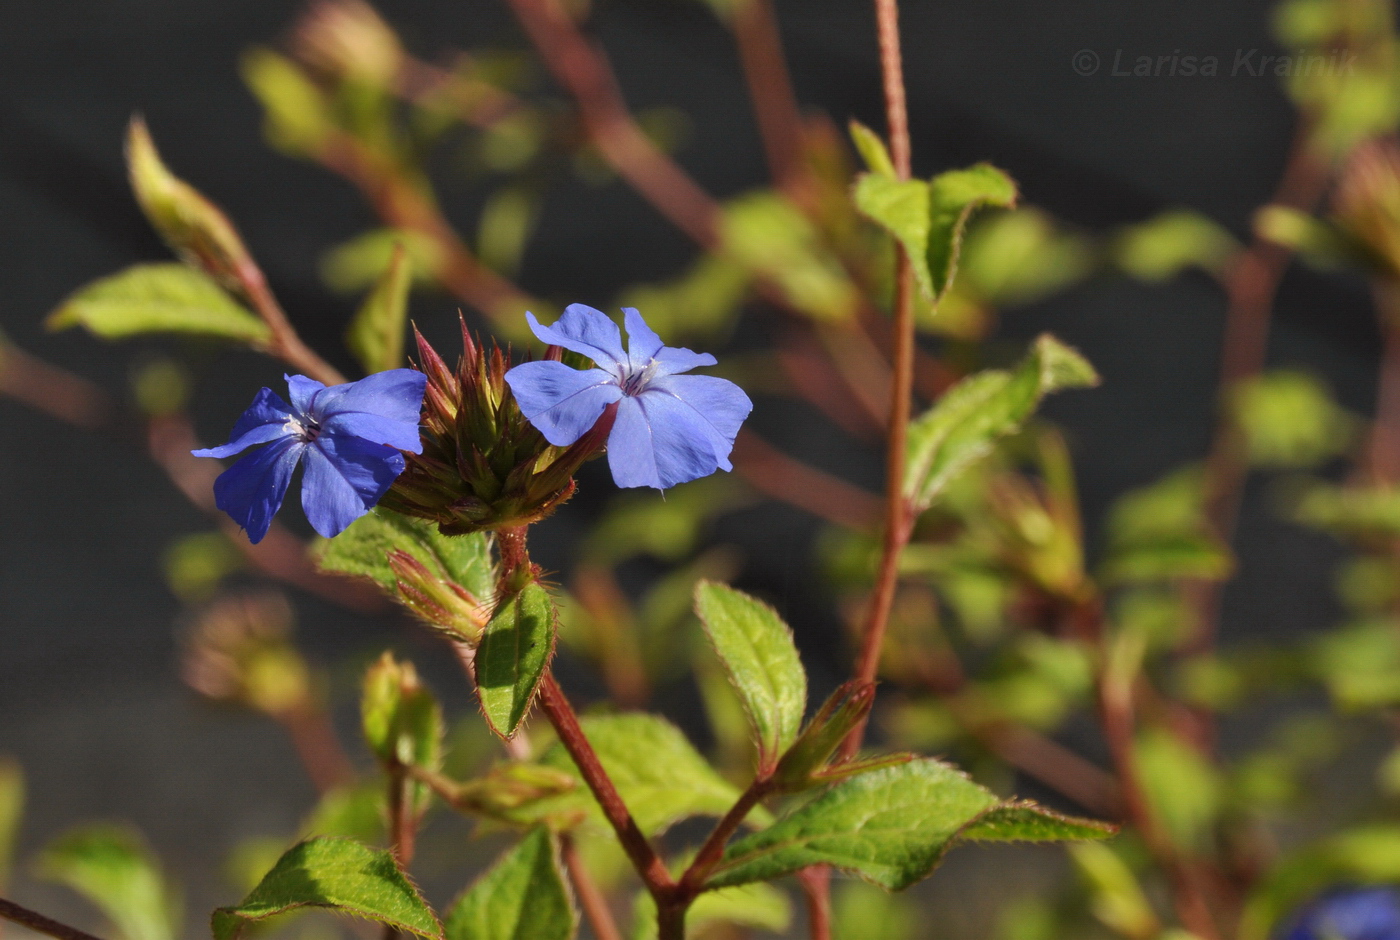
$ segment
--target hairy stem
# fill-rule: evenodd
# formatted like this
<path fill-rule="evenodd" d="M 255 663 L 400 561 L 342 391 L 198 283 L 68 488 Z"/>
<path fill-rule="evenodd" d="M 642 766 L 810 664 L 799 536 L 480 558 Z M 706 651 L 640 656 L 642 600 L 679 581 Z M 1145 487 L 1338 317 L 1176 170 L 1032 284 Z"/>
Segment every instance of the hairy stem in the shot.
<path fill-rule="evenodd" d="M 267 351 L 301 373 L 328 385 L 343 384 L 346 380 L 344 376 L 303 342 L 292 326 L 281 306 L 272 293 L 260 268 L 249 260 L 238 266 L 235 275 L 255 310 L 273 333 Z"/>
<path fill-rule="evenodd" d="M 825 866 L 815 866 L 799 872 L 797 877 L 803 892 L 808 919 L 808 928 L 810 940 L 831 940 L 830 881 L 830 870 Z"/>
<path fill-rule="evenodd" d="M 574 761 L 637 872 L 662 909 L 666 907 L 675 885 L 664 864 L 637 825 L 582 730 L 574 711 L 550 670 L 544 675 L 539 684 L 538 702 L 555 729 L 561 743 Z"/>
<path fill-rule="evenodd" d="M 101 939 L 78 929 L 59 922 L 0 897 L 0 917 L 39 933 L 61 940 L 99 940 Z"/>
<path fill-rule="evenodd" d="M 854 675 L 859 680 L 874 681 L 898 578 L 898 558 L 908 539 L 911 522 L 909 509 L 903 495 L 905 447 L 911 408 L 914 342 L 912 265 L 902 246 L 897 257 L 894 321 L 893 381 L 891 387 L 888 427 L 884 531 L 881 559 L 862 634 L 862 642 Z M 908 179 L 911 172 L 911 150 L 902 70 L 897 0 L 875 0 L 883 85 L 891 154 L 898 177 Z M 864 731 L 864 722 L 843 741 L 842 756 L 850 759 L 859 749 Z"/>
<path fill-rule="evenodd" d="M 727 842 L 743 823 L 750 813 L 772 789 L 771 777 L 761 776 L 755 779 L 715 827 L 680 880 L 678 893 L 682 898 L 691 899 L 700 893 L 706 880 L 721 859 Z"/>

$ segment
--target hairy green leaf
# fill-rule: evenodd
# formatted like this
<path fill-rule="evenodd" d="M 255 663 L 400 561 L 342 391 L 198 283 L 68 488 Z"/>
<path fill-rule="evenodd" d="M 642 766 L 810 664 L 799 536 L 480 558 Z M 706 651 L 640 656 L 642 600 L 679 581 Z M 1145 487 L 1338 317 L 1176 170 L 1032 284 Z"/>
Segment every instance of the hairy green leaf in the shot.
<path fill-rule="evenodd" d="M 447 915 L 445 926 L 447 940 L 570 940 L 577 927 L 577 920 L 552 836 L 545 828 L 532 831 L 459 897 Z"/>
<path fill-rule="evenodd" d="M 71 831 L 46 847 L 37 861 L 37 872 L 40 877 L 63 884 L 79 893 L 99 908 L 125 940 L 173 940 L 179 932 L 177 893 L 167 882 L 154 855 L 139 834 L 130 828 L 107 825 L 94 825 Z"/>
<path fill-rule="evenodd" d="M 1002 171 L 988 164 L 978 164 L 967 169 L 947 171 L 934 177 L 929 183 L 929 227 L 926 258 L 928 277 L 933 289 L 930 299 L 936 300 L 948 290 L 954 279 L 966 225 L 974 211 L 985 206 L 1008 208 L 1014 205 L 1018 195 L 1015 182 Z"/>
<path fill-rule="evenodd" d="M 798 736 L 806 704 L 807 681 L 790 629 L 770 606 L 731 588 L 711 582 L 700 582 L 695 588 L 695 607 L 707 634 L 739 696 L 755 736 L 761 766 L 771 767 Z"/>
<path fill-rule="evenodd" d="M 391 852 L 375 850 L 348 839 L 314 838 L 291 847 L 238 906 L 217 908 L 211 917 L 214 940 L 231 940 L 239 935 L 245 925 L 301 908 L 316 907 L 374 921 L 433 940 L 442 940 L 443 930 L 439 920 L 395 862 Z"/>
<path fill-rule="evenodd" d="M 651 837 L 680 820 L 695 816 L 723 816 L 738 798 L 739 790 L 721 777 L 703 758 L 676 727 L 658 715 L 634 714 L 586 716 L 581 719 L 582 728 L 642 831 Z M 571 804 L 586 807 L 600 823 L 602 818 L 590 793 L 581 784 L 573 795 L 539 802 L 540 813 L 555 813 Z M 545 755 L 542 762 L 577 775 L 577 771 L 567 752 L 557 743 Z M 749 818 L 757 823 L 770 817 L 759 808 Z"/>
<path fill-rule="evenodd" d="M 374 373 L 402 367 L 404 360 L 404 338 L 407 321 L 408 298 L 412 285 L 412 266 L 405 248 L 398 244 L 394 249 L 388 267 L 351 322 L 346 337 L 347 343 L 367 372 Z"/>
<path fill-rule="evenodd" d="M 150 333 L 177 333 L 209 336 L 258 345 L 266 343 L 272 334 L 266 324 L 236 301 L 208 276 L 176 262 L 134 266 L 84 287 L 68 297 L 46 320 L 46 327 L 57 330 L 80 325 L 101 338 L 112 340 Z"/>
<path fill-rule="evenodd" d="M 1226 229 L 1203 215 L 1185 210 L 1175 210 L 1126 228 L 1117 237 L 1113 252 L 1116 263 L 1129 274 L 1143 281 L 1160 282 L 1168 280 L 1187 268 L 1198 267 L 1218 275 L 1240 249 L 1239 243 Z"/>
<path fill-rule="evenodd" d="M 732 843 L 708 883 L 711 888 L 770 880 L 814 864 L 827 864 L 851 872 L 893 891 L 909 886 L 931 872 L 961 828 L 997 803 L 996 797 L 953 768 L 933 760 L 919 760 L 855 777 L 780 818 L 772 826 Z"/>
<path fill-rule="evenodd" d="M 959 833 L 958 839 L 969 841 L 1016 841 L 1033 842 L 1094 840 L 1109 837 L 1117 831 L 1114 826 L 1090 820 L 1065 816 L 1028 801 L 1005 801 L 983 814 Z"/>
<path fill-rule="evenodd" d="M 891 890 L 901 890 L 928 875 L 955 841 L 964 838 L 1029 841 L 1103 837 L 1106 831 L 1087 821 L 1070 820 L 1021 802 L 1004 803 L 953 767 L 926 758 L 876 770 L 845 781 L 780 818 L 771 826 L 731 844 L 706 886 L 719 887 L 770 880 L 814 864 L 829 864 Z"/>
<path fill-rule="evenodd" d="M 1091 365 L 1077 352 L 1045 333 L 1036 341 L 1029 355 L 1015 371 L 989 370 L 970 376 L 951 388 L 938 403 L 910 424 L 906 454 L 905 496 L 920 510 L 927 508 L 961 472 L 992 452 L 995 442 L 1021 428 L 1046 394 L 1065 388 L 1093 386 L 1099 379 Z"/>
<path fill-rule="evenodd" d="M 516 594 L 501 598 L 483 634 L 475 661 L 478 692 L 484 715 L 494 731 L 504 737 L 512 736 L 527 713 L 554 647 L 556 632 L 556 611 L 554 603 L 547 590 L 537 582 L 532 581 Z"/>
<path fill-rule="evenodd" d="M 356 521 L 337 537 L 320 542 L 317 559 L 323 570 L 349 575 L 368 577 L 390 592 L 395 590 L 397 578 L 388 561 L 388 552 L 395 550 L 406 551 L 436 575 L 460 585 L 484 605 L 490 603 L 495 583 L 495 574 L 491 556 L 491 539 L 485 532 L 460 536 L 443 536 L 433 522 L 407 516 L 378 507 Z"/>
<path fill-rule="evenodd" d="M 893 173 L 873 172 L 859 176 L 853 191 L 854 202 L 861 212 L 887 230 L 901 245 L 911 260 L 916 280 L 923 294 L 932 301 L 937 295 L 926 261 L 930 231 L 929 183 L 919 179 L 899 180 Z"/>

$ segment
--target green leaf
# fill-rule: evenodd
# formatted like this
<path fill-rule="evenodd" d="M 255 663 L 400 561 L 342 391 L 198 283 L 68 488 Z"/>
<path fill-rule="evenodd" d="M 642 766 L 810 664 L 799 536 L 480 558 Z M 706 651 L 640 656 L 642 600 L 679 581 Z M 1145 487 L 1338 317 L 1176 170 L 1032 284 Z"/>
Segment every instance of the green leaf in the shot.
<path fill-rule="evenodd" d="M 1213 531 L 1205 516 L 1202 476 L 1197 468 L 1188 468 L 1170 474 L 1160 480 L 1120 497 L 1111 509 L 1108 527 L 1108 548 L 1101 572 L 1104 582 L 1114 584 L 1145 583 L 1187 578 L 1223 579 L 1233 571 L 1234 561 L 1228 548 Z"/>
<path fill-rule="evenodd" d="M 963 245 L 957 286 L 941 303 L 931 325 L 936 328 L 948 318 L 951 305 L 949 299 L 966 290 L 972 297 L 997 307 L 1033 302 L 1064 288 L 1088 275 L 1094 264 L 1093 251 L 1086 238 L 1060 229 L 1049 214 L 1039 209 L 1028 207 L 988 214 L 971 227 Z"/>
<path fill-rule="evenodd" d="M 490 603 L 495 583 L 495 572 L 491 557 L 491 538 L 483 532 L 460 536 L 443 536 L 433 522 L 407 516 L 378 507 L 360 518 L 335 538 L 319 542 L 317 561 L 322 570 L 372 579 L 387 591 L 395 591 L 397 577 L 388 561 L 388 552 L 395 550 L 407 552 L 424 565 L 434 574 L 467 590 L 483 605 Z"/>
<path fill-rule="evenodd" d="M 1271 370 L 1246 380 L 1231 392 L 1230 400 L 1236 423 L 1243 433 L 1251 462 L 1259 466 L 1307 468 L 1344 453 L 1353 438 L 1355 420 L 1336 404 L 1325 385 L 1313 375 L 1290 370 Z"/>
<path fill-rule="evenodd" d="M 1370 259 L 1365 248 L 1333 223 L 1318 219 L 1296 208 L 1279 205 L 1267 205 L 1258 210 L 1253 221 L 1254 232 L 1261 238 L 1296 252 L 1308 265 L 1320 270 L 1333 270 L 1353 265 L 1365 266 Z"/>
<path fill-rule="evenodd" d="M 617 715 L 584 716 L 581 721 L 584 732 L 642 831 L 651 837 L 677 821 L 694 816 L 723 816 L 740 796 L 738 789 L 721 777 L 693 747 L 678 728 L 659 716 L 638 713 Z M 540 812 L 556 812 L 567 802 L 586 807 L 600 823 L 601 813 L 588 790 L 580 785 L 575 795 L 540 802 Z M 567 752 L 556 743 L 541 761 L 577 776 L 577 770 Z M 770 818 L 760 807 L 748 817 L 758 824 Z"/>
<path fill-rule="evenodd" d="M 531 582 L 516 594 L 502 598 L 487 625 L 478 649 L 475 664 L 478 692 L 484 715 L 494 731 L 504 737 L 510 737 L 527 714 L 539 681 L 553 652 L 556 634 L 556 608 L 548 591 L 537 582 Z"/>
<path fill-rule="evenodd" d="M 1002 171 L 988 164 L 978 164 L 967 169 L 948 171 L 933 178 L 929 185 L 929 227 L 926 258 L 929 280 L 934 288 L 929 299 L 936 301 L 949 289 L 955 277 L 961 246 L 967 223 L 974 211 L 984 206 L 1007 208 L 1014 206 L 1018 195 L 1015 182 Z"/>
<path fill-rule="evenodd" d="M 172 940 L 179 932 L 178 918 L 179 904 L 177 894 L 163 876 L 158 861 L 138 833 L 129 828 L 107 825 L 94 825 L 71 831 L 46 847 L 37 861 L 37 872 L 40 877 L 63 884 L 82 895 L 98 907 L 125 940 Z"/>
<path fill-rule="evenodd" d="M 1003 802 L 952 767 L 926 758 L 876 770 L 847 780 L 780 818 L 773 825 L 730 845 L 706 887 L 719 887 L 770 880 L 814 864 L 827 864 L 848 871 L 890 890 L 900 890 L 927 876 L 954 842 L 960 839 L 1037 841 L 1104 837 L 1106 830 L 1088 821 L 1064 818 L 1024 802 Z"/>
<path fill-rule="evenodd" d="M 1173 210 L 1122 230 L 1117 237 L 1113 250 L 1114 261 L 1128 274 L 1143 281 L 1158 283 L 1171 279 L 1187 268 L 1196 267 L 1220 275 L 1241 246 L 1228 231 L 1205 216 L 1186 210 Z"/>
<path fill-rule="evenodd" d="M 412 284 L 412 269 L 406 250 L 399 244 L 394 249 L 388 267 L 351 322 L 346 337 L 347 344 L 368 373 L 375 373 L 401 367 L 404 361 L 404 338 L 407 320 L 408 299 Z"/>
<path fill-rule="evenodd" d="M 570 940 L 577 928 L 577 919 L 561 868 L 553 837 L 546 829 L 536 829 L 506 854 L 455 901 L 446 919 L 446 940 Z"/>
<path fill-rule="evenodd" d="M 287 851 L 240 905 L 215 909 L 211 920 L 214 940 L 231 940 L 239 935 L 245 925 L 300 908 L 318 907 L 374 921 L 433 940 L 441 940 L 444 931 L 436 916 L 398 866 L 391 852 L 375 850 L 349 839 L 317 838 L 300 843 Z"/>
<path fill-rule="evenodd" d="M 721 887 L 774 879 L 813 864 L 828 864 L 854 873 L 891 891 L 905 888 L 929 874 L 960 831 L 967 824 L 997 803 L 996 797 L 953 768 L 933 760 L 919 760 L 852 778 L 782 817 L 770 827 L 732 843 L 706 886 Z"/>
<path fill-rule="evenodd" d="M 1074 350 L 1045 333 L 1037 340 L 1028 356 L 1014 372 L 990 370 L 975 374 L 954 385 L 931 409 L 910 423 L 906 456 L 905 495 L 919 511 L 927 508 L 961 472 L 992 452 L 997 440 L 1018 430 L 1033 413 L 1045 394 L 1067 388 L 1097 385 L 1098 377 L 1090 364 Z"/>
<path fill-rule="evenodd" d="M 755 735 L 761 767 L 770 768 L 797 737 L 806 705 L 807 681 L 790 629 L 772 608 L 749 596 L 721 584 L 701 582 L 695 587 L 695 609 L 739 697 Z"/>
<path fill-rule="evenodd" d="M 937 295 L 926 261 L 930 230 L 930 208 L 929 183 L 919 179 L 900 180 L 892 173 L 872 172 L 858 177 L 853 192 L 854 203 L 861 212 L 887 230 L 901 245 L 911 260 L 916 280 L 923 294 L 932 301 Z"/>
<path fill-rule="evenodd" d="M 173 262 L 135 266 L 81 288 L 65 300 L 46 320 L 47 328 L 57 330 L 80 325 L 101 338 L 115 340 L 143 334 L 168 332 L 209 336 L 258 345 L 266 344 L 272 334 L 265 323 L 238 303 L 209 277 L 181 264 Z"/>
<path fill-rule="evenodd" d="M 894 178 L 897 174 L 894 165 L 884 141 L 872 129 L 857 121 L 851 120 L 847 126 L 854 145 L 871 173 Z"/>
<path fill-rule="evenodd" d="M 327 97 L 303 71 L 290 60 L 268 49 L 256 48 L 247 52 L 240 62 L 240 71 L 244 81 L 265 109 L 264 133 L 271 144 L 289 155 L 302 156 L 313 154 L 320 148 L 333 129 Z"/>
<path fill-rule="evenodd" d="M 1020 842 L 1084 841 L 1106 838 L 1116 833 L 1117 829 L 1111 825 L 1090 820 L 1066 816 L 1047 809 L 1032 802 L 1011 800 L 1003 803 L 986 812 L 959 833 L 959 839 L 967 841 Z"/>
<path fill-rule="evenodd" d="M 299 838 L 306 839 L 318 836 L 343 837 L 366 843 L 379 843 L 386 839 L 386 813 L 385 787 L 380 779 L 366 782 L 351 784 L 332 789 L 323 794 L 316 805 L 300 825 Z M 269 861 L 258 874 L 270 867 L 285 846 L 284 841 Z M 255 877 L 248 883 L 250 888 L 260 879 Z"/>
<path fill-rule="evenodd" d="M 408 256 L 413 281 L 420 286 L 433 285 L 444 263 L 442 247 L 429 236 L 420 231 L 409 229 L 378 228 L 363 233 L 325 252 L 320 261 L 320 272 L 323 282 L 332 290 L 343 293 L 352 293 L 372 287 L 384 278 L 398 249 L 402 248 Z"/>
<path fill-rule="evenodd" d="M 18 762 L 6 757 L 0 757 L 0 892 L 4 889 L 9 879 L 12 868 L 14 850 L 21 821 L 25 798 L 25 784 L 23 772 Z"/>
<path fill-rule="evenodd" d="M 1173 843 L 1185 851 L 1204 851 L 1211 827 L 1220 809 L 1224 793 L 1215 767 L 1196 750 L 1165 730 L 1151 729 L 1141 734 L 1134 746 L 1145 796 Z"/>
<path fill-rule="evenodd" d="M 784 934 L 791 922 L 791 903 L 783 891 L 767 884 L 750 884 L 703 893 L 693 902 L 686 915 L 686 933 L 688 937 L 708 937 L 707 928 L 720 924 Z M 654 900 L 647 891 L 638 894 L 633 910 L 632 940 L 656 940 L 658 933 L 657 910 Z"/>
<path fill-rule="evenodd" d="M 1162 928 L 1159 920 L 1133 871 L 1120 855 L 1109 846 L 1087 843 L 1070 847 L 1070 856 L 1077 866 L 1091 893 L 1090 907 L 1096 917 L 1108 927 L 1127 937 L 1156 937 Z"/>
<path fill-rule="evenodd" d="M 725 204 L 721 225 L 721 238 L 725 255 L 757 276 L 767 279 L 783 294 L 788 303 L 817 320 L 836 322 L 847 321 L 855 314 L 860 296 L 840 261 L 832 254 L 819 230 L 798 206 L 775 192 L 761 191 L 741 196 Z"/>

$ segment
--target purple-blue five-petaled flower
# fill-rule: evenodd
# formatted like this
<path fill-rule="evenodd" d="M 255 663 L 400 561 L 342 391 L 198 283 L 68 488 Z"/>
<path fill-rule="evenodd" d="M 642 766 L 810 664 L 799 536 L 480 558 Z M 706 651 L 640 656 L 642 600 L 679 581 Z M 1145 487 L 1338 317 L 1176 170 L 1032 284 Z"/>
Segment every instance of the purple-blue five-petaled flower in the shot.
<path fill-rule="evenodd" d="M 590 357 L 596 367 L 579 371 L 556 361 L 533 361 L 512 368 L 505 376 L 525 416 L 553 446 L 569 446 L 589 431 L 610 405 L 617 404 L 616 418 L 607 440 L 608 461 L 615 483 L 620 487 L 650 487 L 664 489 L 732 467 L 729 458 L 738 429 L 753 408 L 750 399 L 737 385 L 719 377 L 681 374 L 701 366 L 716 365 L 714 356 L 666 346 L 634 308 L 623 308 L 629 348 L 624 352 L 618 327 L 605 313 L 581 304 L 571 304 L 553 326 L 545 327 L 527 312 L 529 326 L 540 340 Z"/>
<path fill-rule="evenodd" d="M 1299 912 L 1281 935 L 1281 940 L 1400 940 L 1400 894 L 1394 886 L 1338 889 L 1328 893 Z"/>
<path fill-rule="evenodd" d="M 264 387 L 234 426 L 228 444 L 192 452 L 197 457 L 227 458 L 258 444 L 267 445 L 243 457 L 219 475 L 214 485 L 216 505 L 244 529 L 253 544 L 262 540 L 282 503 L 297 463 L 306 462 L 301 494 L 303 509 L 314 530 L 326 537 L 334 537 L 376 504 L 405 467 L 402 451 L 421 453 L 419 425 L 426 380 L 425 374 L 405 368 L 373 374 L 361 380 L 329 387 L 304 376 L 286 376 L 291 404 Z"/>

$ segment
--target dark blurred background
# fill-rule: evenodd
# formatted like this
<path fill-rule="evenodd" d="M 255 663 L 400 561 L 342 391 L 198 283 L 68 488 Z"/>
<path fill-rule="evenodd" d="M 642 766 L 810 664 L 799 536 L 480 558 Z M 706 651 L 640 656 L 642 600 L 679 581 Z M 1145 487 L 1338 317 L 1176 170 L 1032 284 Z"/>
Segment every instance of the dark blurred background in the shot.
<path fill-rule="evenodd" d="M 31 784 L 20 857 L 74 822 L 112 817 L 136 822 L 186 883 L 194 936 L 208 907 L 231 900 L 218 861 L 240 836 L 291 829 L 314 799 L 284 738 L 260 719 L 211 709 L 180 684 L 175 641 L 179 603 L 164 585 L 159 558 L 174 538 L 209 527 L 136 446 L 88 435 L 0 397 L 0 752 L 19 758 Z M 343 366 L 349 361 L 338 338 L 355 301 L 327 293 L 316 274 L 320 253 L 372 225 L 371 213 L 343 181 L 270 150 L 260 138 L 261 110 L 237 77 L 237 56 L 250 45 L 277 41 L 302 9 L 296 2 L 180 0 L 4 0 L 0 15 L 0 327 L 18 345 L 120 393 L 145 344 L 112 347 L 79 332 L 48 335 L 39 322 L 73 288 L 132 263 L 167 257 L 129 196 L 120 152 L 124 126 L 133 112 L 144 113 L 171 167 L 220 202 L 236 220 L 305 338 Z M 1273 75 L 1230 74 L 1237 51 L 1274 52 L 1267 2 L 906 2 L 904 38 L 916 174 L 988 159 L 1015 175 L 1026 198 L 1073 227 L 1099 234 L 1174 206 L 1193 207 L 1244 237 L 1252 213 L 1273 191 L 1293 129 L 1293 111 Z M 1048 329 L 1083 351 L 1105 377 L 1101 390 L 1062 395 L 1047 406 L 1073 446 L 1091 542 L 1113 497 L 1205 453 L 1212 425 L 1223 298 L 1202 274 L 1152 288 L 1105 274 L 1049 301 L 1007 314 L 999 335 L 1013 344 Z M 766 180 L 763 157 L 730 36 L 703 5 L 682 0 L 595 0 L 590 30 L 608 49 L 633 107 L 678 107 L 691 121 L 679 159 L 715 196 L 731 196 Z M 552 187 L 518 281 L 540 297 L 606 306 L 624 284 L 679 272 L 694 252 L 688 242 L 622 184 L 593 188 L 577 182 Z M 1243 571 L 1226 593 L 1226 641 L 1297 634 L 1329 623 L 1331 543 L 1275 520 L 1266 489 L 1249 490 L 1238 541 Z M 821 692 L 845 672 L 848 654 L 810 555 L 818 524 L 794 510 L 763 503 L 722 517 L 715 537 L 741 545 L 747 562 L 739 583 L 770 598 L 788 615 Z M 1363 285 L 1294 268 L 1283 282 L 1269 359 L 1323 375 L 1346 408 L 1370 412 L 1378 340 Z M 883 127 L 871 9 L 861 0 L 776 0 L 784 41 L 803 108 Z M 361 619 L 302 596 L 298 636 L 344 688 L 354 688 L 356 658 L 392 642 L 416 657 L 457 712 L 473 707 L 435 645 L 391 620 Z M 480 0 L 385 0 L 376 5 L 416 54 L 526 43 L 505 6 Z M 203 439 L 218 440 L 258 384 L 276 384 L 282 369 L 246 353 L 211 358 L 194 406 Z M 762 400 L 754 421 L 776 445 L 875 491 L 880 467 L 776 406 L 765 415 Z M 1113 76 L 1116 52 L 1123 55 L 1219 55 L 1217 77 Z M 564 566 L 567 541 L 611 485 L 595 473 L 567 514 L 536 540 L 541 562 Z M 1047 854 L 975 851 L 933 886 L 994 869 L 1032 879 Z M 416 293 L 412 316 L 444 337 L 457 305 L 441 294 Z M 442 192 L 454 219 L 472 220 L 482 195 L 447 175 Z M 19 893 L 59 915 L 77 906 L 68 894 L 22 879 Z M 945 936 L 978 936 L 986 916 L 962 910 Z M 1077 73 L 1081 49 L 1100 57 L 1096 74 Z M 353 729 L 353 702 L 339 720 Z M 210 381 L 225 369 L 238 383 Z"/>

